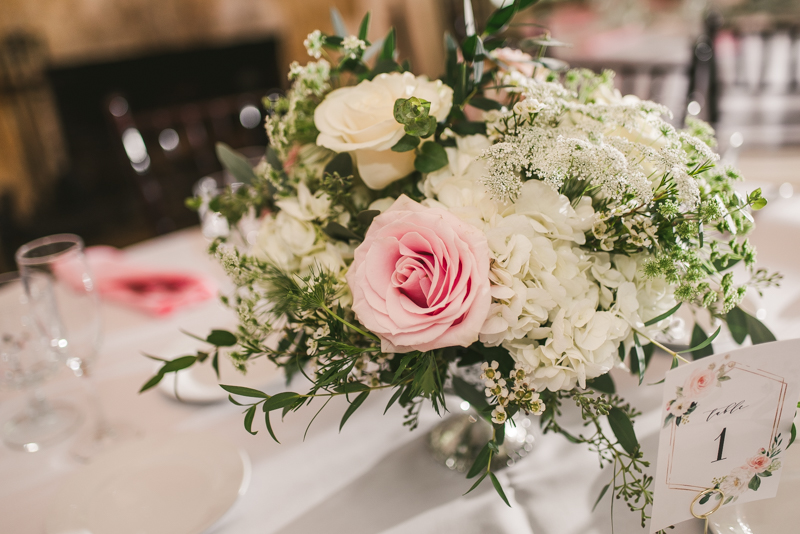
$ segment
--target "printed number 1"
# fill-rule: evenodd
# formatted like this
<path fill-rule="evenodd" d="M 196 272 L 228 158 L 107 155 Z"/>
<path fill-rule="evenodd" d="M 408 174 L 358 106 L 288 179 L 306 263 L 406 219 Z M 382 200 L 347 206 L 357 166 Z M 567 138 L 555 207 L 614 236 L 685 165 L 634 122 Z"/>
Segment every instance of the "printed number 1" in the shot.
<path fill-rule="evenodd" d="M 723 451 L 725 439 L 726 432 L 727 428 L 723 428 L 721 433 L 714 441 L 718 440 L 720 441 L 718 450 L 717 459 L 711 462 L 713 463 L 727 459 L 723 457 Z"/>

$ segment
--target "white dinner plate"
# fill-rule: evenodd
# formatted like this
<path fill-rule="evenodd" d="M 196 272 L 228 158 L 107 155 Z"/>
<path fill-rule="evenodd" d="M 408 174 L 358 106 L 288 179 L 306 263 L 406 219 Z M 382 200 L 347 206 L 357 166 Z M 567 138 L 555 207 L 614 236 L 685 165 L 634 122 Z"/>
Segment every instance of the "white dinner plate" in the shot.
<path fill-rule="evenodd" d="M 46 522 L 46 534 L 200 534 L 216 523 L 246 490 L 249 483 L 251 469 L 247 454 L 229 442 L 207 433 L 191 433 L 164 437 L 158 436 L 135 440 L 103 453 L 68 479 L 58 493 Z"/>
<path fill-rule="evenodd" d="M 175 373 L 168 373 L 158 385 L 161 392 L 175 399 L 175 381 L 177 377 L 177 391 L 182 401 L 194 403 L 210 403 L 226 400 L 229 394 L 218 385 L 224 384 L 244 386 L 262 390 L 271 395 L 284 390 L 285 375 L 283 370 L 265 357 L 258 358 L 248 363 L 246 375 L 235 368 L 229 357 L 222 354 L 219 358 L 219 366 L 220 376 L 218 380 L 210 358 L 200 364 L 196 364 L 189 368 Z M 204 347 L 187 336 L 183 336 L 166 349 L 160 352 L 159 356 L 169 360 L 182 356 L 195 354 L 197 350 L 208 350 L 208 346 Z M 158 369 L 162 364 L 160 363 L 153 368 Z"/>
<path fill-rule="evenodd" d="M 797 532 L 800 524 L 800 507 L 797 503 L 797 497 L 800 493 L 800 447 L 797 441 L 785 452 L 786 458 L 776 497 L 762 500 L 724 507 L 709 517 L 709 524 L 714 534 L 787 534 Z"/>

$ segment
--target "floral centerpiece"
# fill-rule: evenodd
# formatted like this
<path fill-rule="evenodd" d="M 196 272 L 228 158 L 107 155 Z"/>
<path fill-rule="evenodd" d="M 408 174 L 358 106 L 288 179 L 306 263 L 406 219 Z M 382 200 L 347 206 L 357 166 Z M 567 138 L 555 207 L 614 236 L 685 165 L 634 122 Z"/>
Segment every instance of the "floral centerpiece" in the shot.
<path fill-rule="evenodd" d="M 691 118 L 683 130 L 673 127 L 666 107 L 615 91 L 612 73 L 557 69 L 543 52 L 557 43 L 545 35 L 522 42 L 531 53 L 509 47 L 502 34 L 515 14 L 535 2 L 518 0 L 494 12 L 481 34 L 473 33 L 461 44 L 446 35 L 446 73 L 436 81 L 412 74 L 408 63 L 397 63 L 394 31 L 378 44 L 368 41 L 369 14 L 352 36 L 335 17 L 336 34 L 311 33 L 305 43 L 313 62 L 292 65 L 287 96 L 265 101 L 270 145 L 263 161 L 254 168 L 225 146 L 218 147 L 221 160 L 241 183 L 209 199 L 192 199 L 189 204 L 221 213 L 231 223 L 231 235 L 216 239 L 210 247 L 238 289 L 222 299 L 239 315 L 237 332 L 213 331 L 207 339 L 214 349 L 168 362 L 142 389 L 154 386 L 166 373 L 225 356 L 244 371 L 254 358 L 269 358 L 291 375 L 302 372 L 308 379 L 308 391 L 274 394 L 232 385 L 223 386 L 245 410 L 245 426 L 250 433 L 259 407 L 266 415 L 266 429 L 275 439 L 270 414 L 297 410 L 341 394 L 350 401 L 342 425 L 375 389 L 392 389 L 389 405 L 399 404 L 407 410 L 405 424 L 412 428 L 428 403 L 440 414 L 447 410 L 445 388 L 451 388 L 493 425 L 494 433 L 466 475 L 490 480 L 504 500 L 503 490 L 492 471 L 492 457 L 503 443 L 505 426 L 518 412 L 537 416 L 544 432 L 557 432 L 598 452 L 602 465 L 614 465 L 608 489 L 645 520 L 652 500 L 651 481 L 631 422 L 638 412 L 617 395 L 608 371 L 626 365 L 641 381 L 655 345 L 672 355 L 675 366 L 685 357 L 664 345 L 681 304 L 725 322 L 740 344 L 749 333 L 754 343 L 775 339 L 761 323 L 738 308 L 748 286 L 757 290 L 775 283 L 778 277 L 754 268 L 755 252 L 744 237 L 754 226 L 749 211 L 766 205 L 758 189 L 745 197 L 733 190 L 739 173 L 719 166 L 711 127 Z M 709 335 L 695 324 L 687 355 L 706 356 L 721 326 Z M 571 434 L 559 422 L 564 403 L 578 406 L 587 431 Z M 737 286 L 728 268 L 741 261 L 750 278 Z M 480 382 L 466 380 L 458 370 L 479 366 Z M 261 221 L 256 233 L 242 231 L 244 220 Z"/>

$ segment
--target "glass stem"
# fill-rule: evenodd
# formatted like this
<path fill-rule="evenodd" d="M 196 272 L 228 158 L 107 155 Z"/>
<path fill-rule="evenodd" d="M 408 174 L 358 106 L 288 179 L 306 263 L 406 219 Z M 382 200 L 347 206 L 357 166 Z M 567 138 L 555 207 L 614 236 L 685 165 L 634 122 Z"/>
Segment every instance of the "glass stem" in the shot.
<path fill-rule="evenodd" d="M 39 387 L 33 387 L 28 397 L 28 403 L 26 409 L 28 417 L 31 421 L 36 421 L 46 416 L 51 410 L 46 398 Z"/>
<path fill-rule="evenodd" d="M 95 416 L 95 433 L 94 440 L 99 442 L 105 440 L 113 435 L 113 428 L 108 419 L 104 410 L 94 377 L 88 366 L 84 364 L 80 368 L 80 376 L 86 392 L 90 400 Z"/>

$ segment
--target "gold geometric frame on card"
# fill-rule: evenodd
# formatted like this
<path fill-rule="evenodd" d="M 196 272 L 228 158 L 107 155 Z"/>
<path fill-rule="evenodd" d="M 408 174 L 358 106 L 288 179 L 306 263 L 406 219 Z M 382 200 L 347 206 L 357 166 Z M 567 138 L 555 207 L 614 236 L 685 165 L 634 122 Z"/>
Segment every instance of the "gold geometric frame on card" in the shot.
<path fill-rule="evenodd" d="M 776 407 L 771 436 L 765 448 L 768 449 L 776 436 L 783 409 L 787 389 L 787 385 L 783 378 L 768 372 L 758 369 L 753 369 L 743 364 L 733 361 L 731 371 L 738 371 L 752 374 L 779 383 L 780 387 L 778 402 Z M 695 492 L 706 490 L 707 486 L 697 486 L 689 484 L 682 484 L 672 481 L 671 477 L 677 425 L 671 425 L 670 442 L 670 451 L 667 459 L 666 480 L 666 484 L 669 489 L 692 491 Z"/>

